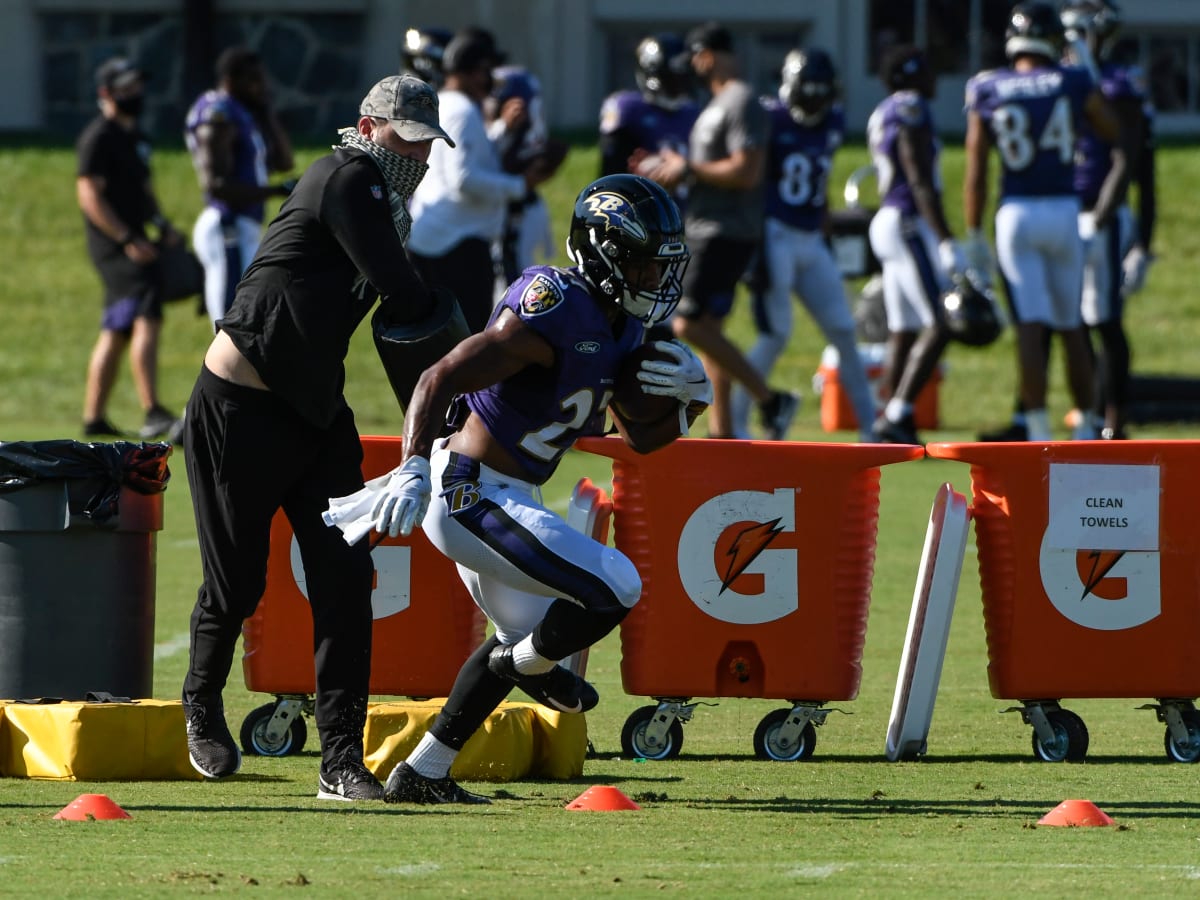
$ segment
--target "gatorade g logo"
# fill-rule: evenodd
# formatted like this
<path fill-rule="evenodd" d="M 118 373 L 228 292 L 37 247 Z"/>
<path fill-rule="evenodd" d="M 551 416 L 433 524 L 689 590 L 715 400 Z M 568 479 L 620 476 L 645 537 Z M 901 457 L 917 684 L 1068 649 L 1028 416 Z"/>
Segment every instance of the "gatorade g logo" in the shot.
<path fill-rule="evenodd" d="M 691 601 L 708 616 L 735 624 L 760 624 L 782 618 L 798 608 L 798 550 L 772 546 L 779 534 L 795 532 L 795 489 L 783 488 L 772 491 L 732 491 L 709 499 L 694 511 L 681 532 L 676 560 L 681 581 Z"/>
<path fill-rule="evenodd" d="M 1159 470 L 1157 466 L 1056 464 L 1050 466 L 1049 517 L 1040 552 L 1040 574 L 1048 599 L 1060 614 L 1086 628 L 1108 631 L 1135 628 L 1161 615 L 1159 520 Z"/>
<path fill-rule="evenodd" d="M 404 545 L 379 544 L 371 553 L 376 572 L 376 582 L 372 594 L 373 619 L 380 620 L 407 610 L 411 599 L 411 565 L 412 547 Z M 290 545 L 290 560 L 292 573 L 298 589 L 304 597 L 308 599 L 307 586 L 298 543 L 293 535 Z"/>

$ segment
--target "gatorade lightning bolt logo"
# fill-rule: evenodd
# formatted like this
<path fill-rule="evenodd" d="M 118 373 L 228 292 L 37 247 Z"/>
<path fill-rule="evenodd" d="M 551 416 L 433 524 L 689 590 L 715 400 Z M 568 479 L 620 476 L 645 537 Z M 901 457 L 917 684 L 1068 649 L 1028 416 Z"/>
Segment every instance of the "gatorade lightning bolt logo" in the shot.
<path fill-rule="evenodd" d="M 1125 555 L 1125 551 L 1115 551 L 1093 550 L 1080 553 L 1079 572 L 1084 588 L 1080 598 L 1080 602 L 1086 600 L 1089 594 L 1093 594 L 1104 599 L 1122 599 L 1124 595 L 1118 596 L 1104 596 L 1111 591 L 1097 590 L 1105 580 L 1107 575 Z M 1125 580 L 1121 579 L 1123 588 Z"/>
<path fill-rule="evenodd" d="M 722 582 L 719 594 L 724 593 L 734 581 L 772 542 L 783 529 L 779 525 L 780 519 L 776 518 L 768 522 L 758 523 L 738 533 L 726 554 L 729 558 L 729 563 L 722 578 Z"/>

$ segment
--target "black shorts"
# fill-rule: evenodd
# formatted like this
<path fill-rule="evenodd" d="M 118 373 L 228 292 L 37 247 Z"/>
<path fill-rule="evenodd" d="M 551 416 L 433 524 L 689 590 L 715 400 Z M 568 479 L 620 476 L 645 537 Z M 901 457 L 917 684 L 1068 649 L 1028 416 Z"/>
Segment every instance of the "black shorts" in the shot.
<path fill-rule="evenodd" d="M 162 319 L 161 281 L 158 264 L 140 265 L 129 259 L 122 250 L 116 253 L 93 258 L 93 262 L 100 276 L 104 289 L 104 311 L 101 324 L 103 329 L 126 333 L 131 329 L 134 318 Z"/>
<path fill-rule="evenodd" d="M 743 276 L 759 242 L 734 239 L 718 235 L 710 238 L 687 239 L 692 258 L 683 278 L 682 295 L 676 314 L 688 319 L 696 319 L 706 314 L 719 319 L 726 317 L 731 310 L 736 286 Z"/>

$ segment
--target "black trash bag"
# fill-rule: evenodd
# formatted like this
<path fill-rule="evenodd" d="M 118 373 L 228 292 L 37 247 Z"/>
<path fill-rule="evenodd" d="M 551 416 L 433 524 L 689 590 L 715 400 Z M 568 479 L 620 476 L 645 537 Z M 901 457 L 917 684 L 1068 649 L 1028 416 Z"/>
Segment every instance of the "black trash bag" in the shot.
<path fill-rule="evenodd" d="M 162 493 L 171 477 L 167 461 L 172 451 L 172 444 L 118 441 L 111 443 L 85 443 L 63 439 L 32 442 L 0 442 L 0 492 L 14 491 L 37 484 L 55 481 L 67 481 L 68 504 L 71 515 L 81 515 L 97 523 L 107 522 L 117 514 L 120 489 L 124 486 L 143 494 Z"/>

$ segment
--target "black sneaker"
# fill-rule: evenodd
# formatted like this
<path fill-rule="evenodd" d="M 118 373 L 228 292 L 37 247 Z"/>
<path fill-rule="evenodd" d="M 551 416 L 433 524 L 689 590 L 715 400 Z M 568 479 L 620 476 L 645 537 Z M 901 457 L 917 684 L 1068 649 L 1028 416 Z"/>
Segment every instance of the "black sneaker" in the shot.
<path fill-rule="evenodd" d="M 89 437 L 108 437 L 121 438 L 126 437 L 125 433 L 114 425 L 104 417 L 83 424 L 83 435 Z"/>
<path fill-rule="evenodd" d="M 184 698 L 183 709 L 185 715 L 189 758 L 192 767 L 207 778 L 217 779 L 233 775 L 241 768 L 241 753 L 225 722 L 222 699 L 219 695 L 214 698 L 195 697 L 190 701 Z"/>
<path fill-rule="evenodd" d="M 438 779 L 429 778 L 421 775 L 406 762 L 401 762 L 392 771 L 383 790 L 383 799 L 389 803 L 490 805 L 492 801 L 487 797 L 467 791 L 448 776 Z"/>
<path fill-rule="evenodd" d="M 178 418 L 162 406 L 156 405 L 147 412 L 143 426 L 139 431 L 140 439 L 147 441 L 174 434 L 178 435 L 182 425 L 182 419 Z"/>
<path fill-rule="evenodd" d="M 801 399 L 797 394 L 781 391 L 774 391 L 768 400 L 759 405 L 760 419 L 768 440 L 777 441 L 785 440 L 789 428 L 801 404 Z"/>
<path fill-rule="evenodd" d="M 876 420 L 873 426 L 873 432 L 881 443 L 918 445 L 922 443 L 916 432 L 912 416 L 908 415 L 901 422 L 893 422 L 882 416 Z"/>
<path fill-rule="evenodd" d="M 332 770 L 322 765 L 319 775 L 319 787 L 316 798 L 343 801 L 380 800 L 384 799 L 384 789 L 378 780 L 366 767 L 361 760 L 353 759 L 339 762 Z"/>
<path fill-rule="evenodd" d="M 982 432 L 978 434 L 978 442 L 1028 442 L 1028 431 L 1026 425 L 1022 423 L 1010 423 L 1008 426 L 988 432 Z"/>
<path fill-rule="evenodd" d="M 516 682 L 522 677 L 520 672 L 516 669 L 515 662 L 513 658 L 513 644 L 501 644 L 491 650 L 488 657 L 487 666 L 490 672 L 497 676 L 512 682 Z"/>
<path fill-rule="evenodd" d="M 517 686 L 525 693 L 538 702 L 547 707 L 565 713 L 582 713 L 591 710 L 598 704 L 599 695 L 594 686 L 578 675 L 560 665 L 556 665 L 550 672 L 538 675 L 519 674 L 516 680 Z"/>

